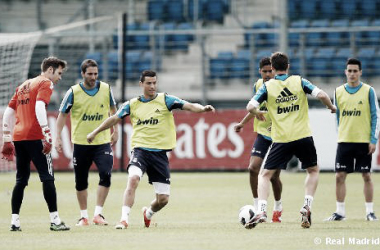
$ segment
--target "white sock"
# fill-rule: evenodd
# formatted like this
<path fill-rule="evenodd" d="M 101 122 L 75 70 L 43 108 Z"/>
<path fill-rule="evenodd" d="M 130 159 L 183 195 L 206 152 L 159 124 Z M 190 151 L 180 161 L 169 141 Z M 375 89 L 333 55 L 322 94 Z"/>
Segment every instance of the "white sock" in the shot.
<path fill-rule="evenodd" d="M 59 215 L 57 211 L 56 212 L 52 212 L 50 213 L 50 217 L 51 223 L 53 223 L 57 225 L 61 224 L 61 218 L 60 220 Z"/>
<path fill-rule="evenodd" d="M 127 222 L 127 224 L 129 219 L 129 215 L 131 208 L 128 206 L 122 206 L 122 214 L 121 221 L 123 221 L 123 220 Z"/>
<path fill-rule="evenodd" d="M 337 210 L 336 208 L 336 213 L 342 216 L 345 216 L 345 202 L 336 202 L 336 206 Z"/>
<path fill-rule="evenodd" d="M 373 209 L 373 202 L 365 202 L 366 212 L 367 216 L 369 213 L 373 213 L 374 212 Z"/>
<path fill-rule="evenodd" d="M 281 200 L 277 201 L 275 200 L 274 206 L 274 210 L 277 211 L 282 211 L 283 207 L 282 209 L 282 201 Z"/>
<path fill-rule="evenodd" d="M 96 206 L 95 209 L 94 216 L 96 216 L 100 214 L 102 214 L 103 207 L 99 206 Z"/>
<path fill-rule="evenodd" d="M 258 212 L 261 213 L 265 212 L 266 214 L 267 208 L 267 201 L 265 200 L 259 200 L 258 203 Z"/>
<path fill-rule="evenodd" d="M 83 210 L 80 210 L 81 219 L 82 218 L 87 218 L 88 220 L 88 213 L 87 209 Z"/>
<path fill-rule="evenodd" d="M 146 215 L 147 219 L 149 219 L 150 220 L 155 213 L 154 210 L 153 212 L 150 206 L 146 211 Z"/>
<path fill-rule="evenodd" d="M 17 226 L 15 227 L 20 227 L 20 225 L 19 214 L 12 214 L 11 223 L 11 224 Z"/>
<path fill-rule="evenodd" d="M 304 202 L 304 207 L 305 205 L 309 206 L 310 211 L 311 210 L 313 199 L 314 198 L 310 195 L 305 195 Z"/>
<path fill-rule="evenodd" d="M 258 211 L 258 198 L 254 198 L 253 200 L 253 202 L 254 200 L 253 205 L 255 209 L 255 211 Z"/>

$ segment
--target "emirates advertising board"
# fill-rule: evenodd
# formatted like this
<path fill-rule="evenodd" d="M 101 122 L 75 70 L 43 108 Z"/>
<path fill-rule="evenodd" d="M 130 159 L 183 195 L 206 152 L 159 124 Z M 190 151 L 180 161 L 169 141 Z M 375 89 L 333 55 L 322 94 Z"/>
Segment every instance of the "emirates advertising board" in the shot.
<path fill-rule="evenodd" d="M 238 110 L 219 110 L 214 113 L 207 113 L 197 114 L 184 111 L 174 111 L 177 135 L 177 145 L 175 149 L 168 153 L 171 170 L 194 171 L 199 170 L 201 171 L 246 170 L 248 165 L 250 154 L 256 135 L 253 131 L 253 121 L 248 122 L 242 131 L 237 134 L 234 130 L 234 126 L 247 114 L 243 108 Z M 322 170 L 334 170 L 336 149 L 337 133 L 336 120 L 335 115 L 324 109 L 311 109 L 309 112 L 310 121 L 318 156 L 318 164 Z M 70 137 L 70 119 L 67 119 L 67 123 L 62 132 L 63 147 L 63 151 L 59 153 L 53 149 L 52 154 L 54 169 L 60 171 L 72 170 L 72 153 L 73 147 Z M 130 123 L 129 116 L 124 120 L 124 133 L 126 144 L 124 155 L 125 160 L 123 164 L 125 169 L 128 163 L 131 151 L 130 145 L 132 133 L 132 127 Z M 117 143 L 113 148 L 114 158 L 114 170 L 120 169 L 120 160 L 122 152 L 121 147 L 121 133 L 119 133 L 119 139 Z M 48 122 L 54 138 L 56 133 L 55 129 L 56 123 L 57 112 L 48 112 Z M 380 170 L 380 158 L 378 146 L 373 156 L 372 165 L 372 170 Z M 121 124 L 119 124 L 119 131 L 121 131 Z M 91 167 L 95 170 L 95 165 Z"/>

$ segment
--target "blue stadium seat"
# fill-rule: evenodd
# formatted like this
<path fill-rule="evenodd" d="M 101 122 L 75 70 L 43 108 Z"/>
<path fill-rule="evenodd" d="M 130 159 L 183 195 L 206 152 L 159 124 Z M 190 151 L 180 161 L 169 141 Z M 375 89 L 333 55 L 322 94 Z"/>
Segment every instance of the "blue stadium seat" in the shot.
<path fill-rule="evenodd" d="M 362 15 L 365 15 L 366 17 L 373 18 L 377 17 L 377 3 L 380 3 L 380 1 L 372 0 L 360 0 L 360 5 L 362 13 Z"/>
<path fill-rule="evenodd" d="M 237 52 L 237 56 L 236 56 L 237 58 L 246 59 L 246 60 L 250 61 L 252 54 L 251 56 L 251 51 L 248 49 L 242 49 L 244 50 L 240 50 Z"/>
<path fill-rule="evenodd" d="M 150 48 L 150 36 L 148 35 L 136 35 L 133 40 L 134 42 L 133 50 L 146 50 Z M 142 23 L 138 28 L 138 30 L 149 31 L 150 29 L 150 23 Z"/>
<path fill-rule="evenodd" d="M 168 1 L 166 5 L 167 9 L 167 17 L 166 21 L 173 22 L 182 22 L 184 19 L 183 12 L 184 14 L 184 6 L 183 1 L 171 0 L 169 1 Z"/>
<path fill-rule="evenodd" d="M 306 1 L 301 1 L 300 4 L 300 18 L 305 19 L 312 19 L 319 18 L 317 8 L 317 0 L 308 0 Z"/>
<path fill-rule="evenodd" d="M 301 12 L 300 7 L 301 0 L 289 0 L 287 6 L 288 11 L 288 16 L 290 20 L 294 20 L 298 19 Z"/>
<path fill-rule="evenodd" d="M 349 44 L 349 33 L 347 32 L 331 32 L 327 33 L 326 34 L 326 45 L 329 46 L 348 46 Z M 349 27 L 349 20 L 347 19 L 338 19 L 336 20 L 332 20 L 331 23 L 331 27 L 337 28 L 344 27 Z"/>
<path fill-rule="evenodd" d="M 195 8 L 195 1 L 193 0 L 188 0 L 187 15 L 189 21 L 193 21 L 194 19 L 194 13 L 195 9 L 197 11 L 197 15 L 196 20 L 202 19 L 204 17 L 205 9 L 205 2 L 208 0 L 198 0 L 198 6 L 199 7 Z"/>
<path fill-rule="evenodd" d="M 224 5 L 222 1 L 220 0 L 209 0 L 206 2 L 205 13 L 205 18 L 206 20 L 215 21 L 219 23 L 223 23 L 224 15 Z"/>
<path fill-rule="evenodd" d="M 320 11 L 318 16 L 321 18 L 331 19 L 335 19 L 337 17 L 338 11 L 337 5 L 336 1 L 332 0 L 328 0 L 330 1 L 319 1 Z"/>
<path fill-rule="evenodd" d="M 380 37 L 380 31 L 371 31 L 366 33 L 367 35 L 367 44 L 370 45 L 378 46 L 379 45 Z M 371 24 L 371 26 L 380 26 L 380 19 L 375 19 Z"/>
<path fill-rule="evenodd" d="M 189 46 L 189 43 L 193 41 L 194 39 L 194 35 L 186 34 L 174 34 L 173 36 L 173 40 L 175 44 L 175 48 L 179 50 L 182 50 L 187 51 Z M 182 23 L 177 26 L 178 31 L 179 30 L 191 30 L 194 28 L 192 23 Z"/>
<path fill-rule="evenodd" d="M 355 42 L 356 44 L 361 46 L 363 45 L 367 45 L 367 33 L 369 32 L 364 31 L 362 32 L 356 32 L 355 35 Z M 351 22 L 351 26 L 354 27 L 360 27 L 369 26 L 369 20 L 365 19 L 361 19 L 363 20 L 354 20 Z"/>
<path fill-rule="evenodd" d="M 346 62 L 348 58 L 352 57 L 351 49 L 347 47 L 342 47 L 344 48 L 338 48 L 334 57 L 331 61 L 331 65 L 332 75 L 334 76 L 343 77 L 345 76 L 344 71 L 346 67 Z"/>
<path fill-rule="evenodd" d="M 230 78 L 237 78 L 244 79 L 249 78 L 249 60 L 241 58 L 234 58 L 231 60 L 230 67 Z"/>
<path fill-rule="evenodd" d="M 169 34 L 167 35 L 163 35 L 163 39 L 160 40 L 164 43 L 164 46 L 165 50 L 171 50 L 175 49 L 175 45 L 173 41 L 173 34 Z M 164 30 L 175 30 L 176 28 L 176 24 L 172 22 L 168 22 L 170 23 L 166 23 L 162 24 L 160 28 L 162 28 Z"/>
<path fill-rule="evenodd" d="M 166 9 L 165 2 L 167 1 L 161 0 L 150 0 L 147 5 L 148 11 L 147 9 L 148 15 L 148 19 L 151 20 L 159 20 L 164 21 L 166 17 Z"/>
<path fill-rule="evenodd" d="M 290 33 L 289 33 L 288 37 L 289 41 L 289 45 L 292 47 L 296 47 L 300 46 L 300 35 L 297 31 L 297 33 L 292 33 L 294 32 Z M 309 21 L 304 19 L 300 20 L 294 21 L 290 23 L 290 28 L 307 28 L 309 25 Z"/>
<path fill-rule="evenodd" d="M 323 45 L 325 36 L 325 33 L 323 32 L 314 32 L 312 33 L 306 33 L 306 45 L 309 46 L 319 46 Z M 319 28 L 328 27 L 329 25 L 329 21 L 326 19 L 322 19 L 318 20 L 315 20 L 311 22 L 309 27 L 315 28 Z"/>
<path fill-rule="evenodd" d="M 216 58 L 212 58 L 209 60 L 210 72 L 210 78 L 213 79 L 219 78 L 220 79 L 227 79 L 229 76 L 230 61 L 227 61 L 223 59 Z"/>
<path fill-rule="evenodd" d="M 341 8 L 341 14 L 347 17 L 351 18 L 355 18 L 357 17 L 358 5 L 356 0 L 341 0 L 343 1 L 339 1 L 338 5 L 339 4 Z"/>

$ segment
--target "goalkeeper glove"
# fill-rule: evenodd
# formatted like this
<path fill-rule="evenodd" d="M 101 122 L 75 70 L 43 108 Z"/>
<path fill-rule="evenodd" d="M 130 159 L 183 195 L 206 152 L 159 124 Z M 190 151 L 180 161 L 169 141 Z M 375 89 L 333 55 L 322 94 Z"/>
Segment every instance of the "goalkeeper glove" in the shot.
<path fill-rule="evenodd" d="M 48 126 L 46 126 L 42 128 L 42 132 L 44 136 L 44 139 L 42 141 L 43 144 L 43 148 L 42 152 L 45 154 L 50 154 L 50 153 L 52 149 L 52 137 L 50 129 Z"/>
<path fill-rule="evenodd" d="M 7 135 L 3 135 L 3 141 L 4 143 L 1 151 L 2 155 L 2 159 L 8 160 L 9 161 L 13 161 L 15 153 L 15 149 L 13 144 L 11 141 L 11 135 L 9 134 L 5 134 Z"/>

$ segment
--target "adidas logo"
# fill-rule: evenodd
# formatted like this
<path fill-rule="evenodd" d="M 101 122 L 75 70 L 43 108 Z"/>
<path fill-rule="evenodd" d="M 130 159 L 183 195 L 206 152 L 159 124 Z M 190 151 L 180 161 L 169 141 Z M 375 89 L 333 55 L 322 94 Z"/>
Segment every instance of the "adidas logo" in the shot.
<path fill-rule="evenodd" d="M 276 103 L 280 103 L 292 101 L 299 99 L 285 87 L 280 93 L 281 94 L 277 97 L 276 102 Z"/>
<path fill-rule="evenodd" d="M 103 108 L 104 107 L 102 103 L 100 106 L 100 108 Z"/>
<path fill-rule="evenodd" d="M 160 110 L 158 109 L 156 109 L 155 113 L 160 113 Z"/>
<path fill-rule="evenodd" d="M 361 102 L 360 100 L 358 104 L 363 104 L 362 100 Z"/>

